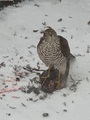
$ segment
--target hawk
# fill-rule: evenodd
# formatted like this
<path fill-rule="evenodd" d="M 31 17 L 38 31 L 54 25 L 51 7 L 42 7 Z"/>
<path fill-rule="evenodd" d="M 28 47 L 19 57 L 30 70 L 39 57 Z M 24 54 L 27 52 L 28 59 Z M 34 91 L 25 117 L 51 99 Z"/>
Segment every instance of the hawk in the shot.
<path fill-rule="evenodd" d="M 56 88 L 59 89 L 64 87 L 66 83 L 69 71 L 69 65 L 70 57 L 75 57 L 70 53 L 70 49 L 68 43 L 68 42 L 64 37 L 57 35 L 56 31 L 50 27 L 48 27 L 43 33 L 43 38 L 42 36 L 37 46 L 37 50 L 39 57 L 45 65 L 49 67 L 48 74 L 45 78 L 46 81 L 50 74 L 50 69 L 53 67 L 59 71 L 58 78 L 56 81 L 57 85 Z"/>

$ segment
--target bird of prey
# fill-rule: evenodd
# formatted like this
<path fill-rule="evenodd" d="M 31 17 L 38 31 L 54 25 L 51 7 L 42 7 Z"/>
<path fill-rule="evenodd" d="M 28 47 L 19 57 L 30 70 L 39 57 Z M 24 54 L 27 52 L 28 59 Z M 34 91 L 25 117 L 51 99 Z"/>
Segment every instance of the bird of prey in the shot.
<path fill-rule="evenodd" d="M 70 53 L 70 49 L 68 43 L 68 42 L 64 37 L 57 35 L 56 31 L 53 28 L 49 27 L 43 32 L 43 38 L 42 36 L 37 46 L 37 50 L 39 57 L 45 65 L 49 67 L 48 74 L 45 79 L 45 80 L 49 77 L 50 73 L 50 69 L 53 67 L 59 71 L 58 77 L 56 81 L 57 87 L 56 85 L 56 89 L 60 89 L 64 87 L 65 87 L 65 86 L 67 79 L 69 71 L 69 62 L 71 57 L 75 57 Z"/>

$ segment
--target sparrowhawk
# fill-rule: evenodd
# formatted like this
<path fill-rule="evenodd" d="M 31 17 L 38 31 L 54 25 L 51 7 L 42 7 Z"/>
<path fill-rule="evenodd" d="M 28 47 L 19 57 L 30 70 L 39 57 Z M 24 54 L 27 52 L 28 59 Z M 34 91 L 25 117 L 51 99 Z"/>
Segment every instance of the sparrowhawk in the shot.
<path fill-rule="evenodd" d="M 46 75 L 46 78 L 49 77 L 50 73 L 49 72 L 50 72 L 50 68 L 53 67 L 56 69 L 58 69 L 59 73 L 58 78 L 56 81 L 57 85 L 57 89 L 59 89 L 65 86 L 69 71 L 69 63 L 71 55 L 73 58 L 74 56 L 70 53 L 70 49 L 68 43 L 68 42 L 64 37 L 60 36 L 58 36 L 55 30 L 50 27 L 48 27 L 43 33 L 43 38 L 42 36 L 37 46 L 37 51 L 40 58 L 45 65 L 49 67 L 48 75 L 47 77 Z M 60 85 L 62 81 L 62 84 L 63 82 L 62 86 Z"/>

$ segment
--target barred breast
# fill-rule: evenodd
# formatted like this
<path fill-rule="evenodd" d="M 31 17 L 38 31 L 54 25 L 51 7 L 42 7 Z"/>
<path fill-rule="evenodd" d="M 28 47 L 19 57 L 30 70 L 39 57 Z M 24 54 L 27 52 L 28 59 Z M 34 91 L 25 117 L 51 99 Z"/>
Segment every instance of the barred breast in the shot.
<path fill-rule="evenodd" d="M 63 72 L 64 72 L 66 67 L 65 68 L 66 64 L 66 56 L 65 58 L 61 52 L 60 45 L 60 41 L 58 40 L 56 40 L 51 42 L 47 41 L 49 42 L 45 41 L 42 41 L 39 43 L 37 48 L 38 54 L 40 58 L 46 65 L 47 66 L 53 66 L 51 65 L 55 66 L 55 67 Z"/>

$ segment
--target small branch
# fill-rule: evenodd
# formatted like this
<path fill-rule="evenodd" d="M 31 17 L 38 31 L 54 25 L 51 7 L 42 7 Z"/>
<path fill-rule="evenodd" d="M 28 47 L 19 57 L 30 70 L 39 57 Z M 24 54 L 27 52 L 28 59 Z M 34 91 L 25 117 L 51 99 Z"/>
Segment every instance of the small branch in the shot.
<path fill-rule="evenodd" d="M 75 57 L 84 57 L 86 55 L 76 54 Z"/>
<path fill-rule="evenodd" d="M 16 107 L 9 106 L 9 108 L 14 109 L 16 109 Z"/>
<path fill-rule="evenodd" d="M 22 68 L 30 72 L 37 73 L 34 71 L 44 71 L 46 70 L 35 69 L 37 68 L 33 68 L 29 67 L 31 68 L 24 67 Z"/>
<path fill-rule="evenodd" d="M 26 107 L 26 106 L 23 102 L 22 104 L 21 102 L 22 106 Z"/>

